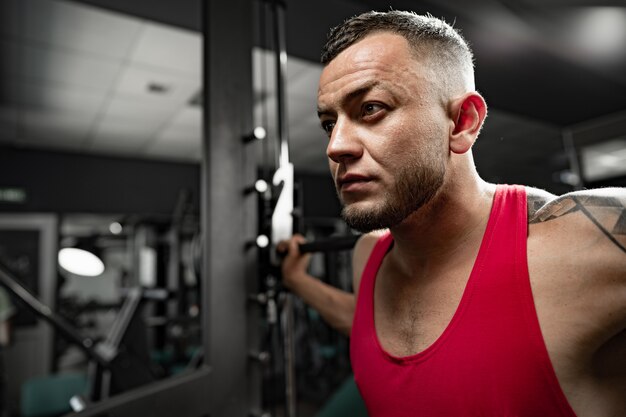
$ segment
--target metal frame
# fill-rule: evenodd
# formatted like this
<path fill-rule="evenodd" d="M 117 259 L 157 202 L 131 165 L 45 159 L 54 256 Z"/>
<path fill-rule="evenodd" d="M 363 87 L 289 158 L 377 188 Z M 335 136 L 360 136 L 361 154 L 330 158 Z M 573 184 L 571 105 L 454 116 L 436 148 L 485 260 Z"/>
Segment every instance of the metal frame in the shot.
<path fill-rule="evenodd" d="M 202 307 L 205 354 L 205 365 L 211 368 L 210 382 L 205 398 L 211 416 L 245 416 L 260 409 L 261 365 L 247 359 L 250 351 L 259 344 L 260 319 L 259 310 L 247 302 L 247 294 L 256 293 L 258 284 L 256 251 L 246 251 L 246 242 L 255 237 L 257 225 L 255 199 L 242 191 L 256 180 L 256 148 L 244 144 L 243 137 L 253 130 L 252 121 L 253 92 L 252 81 L 252 53 L 253 39 L 252 2 L 248 0 L 215 1 L 205 0 L 203 4 L 204 46 L 204 140 L 202 176 L 202 233 L 205 239 L 203 272 Z"/>
<path fill-rule="evenodd" d="M 256 235 L 256 200 L 242 191 L 256 180 L 256 150 L 246 146 L 242 139 L 252 128 L 253 90 L 252 86 L 253 4 L 250 0 L 230 0 L 226 2 L 202 0 L 202 15 L 204 38 L 204 81 L 203 86 L 204 120 L 201 211 L 204 245 L 201 286 L 204 363 L 197 371 L 151 384 L 113 397 L 102 403 L 92 405 L 75 416 L 133 416 L 145 414 L 148 409 L 154 417 L 177 415 L 181 417 L 221 417 L 261 415 L 261 363 L 249 361 L 250 353 L 259 345 L 260 319 L 259 309 L 248 305 L 248 295 L 258 292 L 257 253 L 246 249 L 246 243 Z"/>
<path fill-rule="evenodd" d="M 206 392 L 209 387 L 208 382 L 210 378 L 210 369 L 204 368 L 199 370 L 166 379 L 117 395 L 99 403 L 89 404 L 83 412 L 68 414 L 64 417 L 134 417 L 148 415 L 152 417 L 194 417 L 207 416 L 206 409 L 208 405 L 205 399 Z"/>

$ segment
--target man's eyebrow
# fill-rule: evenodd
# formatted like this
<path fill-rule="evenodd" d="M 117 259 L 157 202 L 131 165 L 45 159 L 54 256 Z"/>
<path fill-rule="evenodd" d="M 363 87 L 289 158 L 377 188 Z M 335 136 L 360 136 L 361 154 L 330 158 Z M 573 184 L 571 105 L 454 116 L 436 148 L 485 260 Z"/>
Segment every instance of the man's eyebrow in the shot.
<path fill-rule="evenodd" d="M 361 86 L 347 94 L 346 96 L 341 99 L 341 104 L 342 106 L 358 97 L 360 97 L 364 95 L 381 84 L 378 80 L 373 80 Z M 318 106 L 317 110 L 318 118 L 324 115 L 331 114 L 332 112 L 323 108 Z"/>
<path fill-rule="evenodd" d="M 321 116 L 330 114 L 331 112 L 322 108 L 318 106 L 317 111 L 318 118 L 321 118 Z"/>

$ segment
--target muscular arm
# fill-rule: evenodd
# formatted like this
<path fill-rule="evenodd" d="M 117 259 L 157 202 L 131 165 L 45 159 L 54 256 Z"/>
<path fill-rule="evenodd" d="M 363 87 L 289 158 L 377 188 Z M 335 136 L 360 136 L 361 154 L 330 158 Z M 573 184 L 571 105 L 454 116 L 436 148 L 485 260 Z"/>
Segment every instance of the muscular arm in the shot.
<path fill-rule="evenodd" d="M 584 415 L 626 415 L 626 358 L 626 246 L 626 189 L 606 188 L 572 192 L 559 197 L 528 188 L 528 266 L 536 309 L 547 348 L 561 384 L 572 404 Z"/>
<path fill-rule="evenodd" d="M 323 282 L 307 273 L 310 255 L 299 253 L 298 244 L 304 242 L 303 236 L 296 235 L 288 242 L 278 246 L 283 250 L 288 249 L 288 253 L 282 264 L 283 283 L 294 293 L 300 297 L 308 305 L 317 311 L 328 324 L 344 335 L 349 336 L 355 307 L 355 296 L 351 293 L 347 292 Z"/>
<path fill-rule="evenodd" d="M 283 261 L 282 266 L 283 281 L 285 285 L 311 307 L 318 311 L 325 321 L 331 326 L 346 336 L 350 334 L 356 303 L 356 297 L 360 283 L 360 279 L 367 260 L 381 232 L 374 232 L 363 236 L 358 240 L 353 251 L 353 282 L 354 294 L 342 290 L 325 283 L 307 273 L 310 255 L 300 254 L 297 245 L 305 241 L 302 236 L 296 235 L 288 242 L 281 242 L 278 249 L 282 251 L 287 251 L 287 255 Z"/>
<path fill-rule="evenodd" d="M 578 265 L 578 270 L 587 286 L 587 293 L 603 294 L 603 308 L 606 308 L 607 324 L 614 334 L 626 330 L 626 188 L 605 188 L 572 192 L 558 197 L 539 190 L 528 189 L 528 221 L 530 230 L 541 230 L 552 239 L 558 239 L 558 244 L 562 247 L 561 251 L 570 264 Z"/>

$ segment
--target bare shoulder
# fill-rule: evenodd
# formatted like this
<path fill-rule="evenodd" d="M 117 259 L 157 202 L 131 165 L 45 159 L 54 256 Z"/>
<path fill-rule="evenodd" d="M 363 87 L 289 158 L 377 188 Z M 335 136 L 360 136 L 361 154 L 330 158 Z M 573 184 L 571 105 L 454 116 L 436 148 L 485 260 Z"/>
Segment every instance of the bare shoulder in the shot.
<path fill-rule="evenodd" d="M 353 260 L 352 264 L 353 268 L 353 286 L 355 293 L 358 291 L 361 278 L 366 263 L 376 243 L 381 236 L 386 233 L 386 230 L 379 230 L 364 234 L 360 237 L 355 246 L 353 252 Z"/>
<path fill-rule="evenodd" d="M 623 405 L 623 389 L 626 383 L 626 362 L 624 358 L 626 322 L 626 189 L 607 188 L 576 191 L 557 196 L 530 187 L 527 191 L 528 201 L 528 220 L 527 261 L 534 302 L 542 332 L 551 360 L 562 386 L 573 406 L 598 400 L 610 406 Z M 617 411 L 603 415 L 623 415 Z M 591 385 L 579 384 L 582 380 L 589 381 Z M 598 415 L 592 412 L 583 415 Z"/>
<path fill-rule="evenodd" d="M 587 328 L 586 340 L 592 344 L 600 340 L 605 340 L 624 330 L 626 325 L 626 188 L 603 188 L 570 192 L 557 197 L 530 189 L 528 193 L 528 265 L 536 303 L 544 305 L 543 310 L 552 312 L 561 307 L 560 316 L 569 315 L 572 321 L 571 329 L 585 321 L 596 324 Z"/>
<path fill-rule="evenodd" d="M 528 211 L 528 221 L 529 225 L 558 221 L 567 223 L 569 229 L 573 234 L 584 230 L 593 235 L 601 235 L 619 249 L 622 253 L 626 254 L 626 188 L 607 188 L 583 190 L 568 193 L 560 196 L 556 196 L 545 191 L 527 187 Z"/>

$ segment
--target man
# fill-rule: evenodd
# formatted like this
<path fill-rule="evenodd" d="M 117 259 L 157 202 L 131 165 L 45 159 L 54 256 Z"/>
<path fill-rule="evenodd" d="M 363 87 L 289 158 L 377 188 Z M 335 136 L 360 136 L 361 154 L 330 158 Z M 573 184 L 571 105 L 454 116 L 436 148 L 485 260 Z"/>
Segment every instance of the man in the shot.
<path fill-rule="evenodd" d="M 438 19 L 397 11 L 384 13 L 369 12 L 353 18 L 332 30 L 322 55 L 323 68 L 318 91 L 318 113 L 322 127 L 329 137 L 327 156 L 343 209 L 343 217 L 351 227 L 365 233 L 353 251 L 355 297 L 329 287 L 306 274 L 307 257 L 298 254 L 299 235 L 279 247 L 289 251 L 282 266 L 285 283 L 333 324 L 351 335 L 351 358 L 356 381 L 371 416 L 626 416 L 626 193 L 622 188 L 573 192 L 559 197 L 528 187 L 495 185 L 484 182 L 476 173 L 471 150 L 488 112 L 484 99 L 475 91 L 471 50 L 455 30 Z"/>

